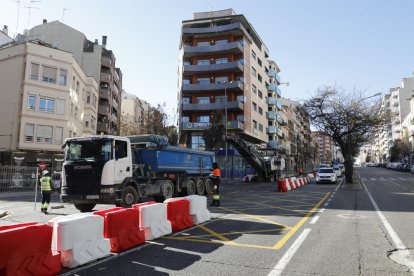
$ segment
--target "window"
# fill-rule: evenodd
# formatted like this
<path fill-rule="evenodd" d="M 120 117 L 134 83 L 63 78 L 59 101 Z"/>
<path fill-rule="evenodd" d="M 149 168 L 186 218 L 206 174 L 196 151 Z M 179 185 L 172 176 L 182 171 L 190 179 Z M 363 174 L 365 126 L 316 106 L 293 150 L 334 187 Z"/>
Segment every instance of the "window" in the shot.
<path fill-rule="evenodd" d="M 92 96 L 92 106 L 95 108 L 97 108 L 98 100 L 97 96 L 94 94 Z"/>
<path fill-rule="evenodd" d="M 78 80 L 76 83 L 76 92 L 79 93 L 80 84 Z"/>
<path fill-rule="evenodd" d="M 65 114 L 65 100 L 63 99 L 57 99 L 56 110 L 56 114 L 63 115 Z"/>
<path fill-rule="evenodd" d="M 75 116 L 74 115 L 74 105 L 72 101 L 71 106 L 71 117 Z"/>
<path fill-rule="evenodd" d="M 259 90 L 258 93 L 259 98 L 263 98 L 263 94 L 262 91 Z"/>
<path fill-rule="evenodd" d="M 262 132 L 263 132 L 263 125 L 261 124 L 259 124 L 259 131 Z"/>
<path fill-rule="evenodd" d="M 252 91 L 255 95 L 257 93 L 257 89 L 255 85 L 253 83 L 252 86 Z"/>
<path fill-rule="evenodd" d="M 257 121 L 253 120 L 253 129 L 257 129 Z"/>
<path fill-rule="evenodd" d="M 210 116 L 206 115 L 201 115 L 203 116 L 197 116 L 196 121 L 197 122 L 209 123 L 210 121 Z"/>
<path fill-rule="evenodd" d="M 221 77 L 217 77 L 215 78 L 215 82 L 216 84 L 228 82 L 228 78 L 227 76 L 223 76 Z"/>
<path fill-rule="evenodd" d="M 55 48 L 59 49 L 61 46 L 61 42 L 53 42 L 52 45 L 53 48 Z"/>
<path fill-rule="evenodd" d="M 197 65 L 210 65 L 210 60 L 206 59 L 204 60 L 197 60 Z"/>
<path fill-rule="evenodd" d="M 188 79 L 183 79 L 182 83 L 183 81 L 183 84 L 190 84 L 190 80 Z"/>
<path fill-rule="evenodd" d="M 256 54 L 252 49 L 252 54 L 251 52 L 252 55 L 252 57 L 255 61 L 256 59 Z"/>
<path fill-rule="evenodd" d="M 197 97 L 197 103 L 200 104 L 206 104 L 210 103 L 210 97 Z"/>
<path fill-rule="evenodd" d="M 34 140 L 34 124 L 26 124 L 25 127 L 25 142 L 33 142 Z"/>
<path fill-rule="evenodd" d="M 242 115 L 237 115 L 237 121 L 242 122 L 244 122 L 244 116 Z"/>
<path fill-rule="evenodd" d="M 260 106 L 258 109 L 259 114 L 262 115 L 263 115 L 263 110 Z"/>
<path fill-rule="evenodd" d="M 27 104 L 27 109 L 30 110 L 35 110 L 36 108 L 36 102 L 37 96 L 35 95 L 28 95 Z"/>
<path fill-rule="evenodd" d="M 54 99 L 46 98 L 42 98 L 41 96 L 39 103 L 39 110 L 43 112 L 48 112 L 53 113 L 55 105 L 54 107 L 55 102 Z"/>
<path fill-rule="evenodd" d="M 210 79 L 208 78 L 198 78 L 197 81 L 198 84 L 210 84 Z"/>
<path fill-rule="evenodd" d="M 60 145 L 62 144 L 63 132 L 63 127 L 55 127 L 54 134 L 54 144 L 58 144 Z"/>
<path fill-rule="evenodd" d="M 257 62 L 261 68 L 262 66 L 262 62 L 258 57 Z"/>
<path fill-rule="evenodd" d="M 262 77 L 259 73 L 258 75 L 258 78 L 259 82 L 262 82 Z"/>
<path fill-rule="evenodd" d="M 190 104 L 190 98 L 188 97 L 183 97 L 182 99 L 182 103 L 185 104 Z"/>
<path fill-rule="evenodd" d="M 85 121 L 85 127 L 89 127 L 89 121 Z"/>
<path fill-rule="evenodd" d="M 127 142 L 125 141 L 115 140 L 115 160 L 116 160 L 127 157 Z"/>
<path fill-rule="evenodd" d="M 186 60 L 187 61 L 183 61 L 183 65 L 191 65 L 190 61 Z"/>
<path fill-rule="evenodd" d="M 216 96 L 215 98 L 215 102 L 218 103 L 225 103 L 225 96 Z"/>
<path fill-rule="evenodd" d="M 229 43 L 228 42 L 228 40 L 226 39 L 220 39 L 222 40 L 217 40 L 215 41 L 215 45 L 220 45 Z"/>
<path fill-rule="evenodd" d="M 57 69 L 52 67 L 42 65 L 42 79 L 44 82 L 55 83 L 56 83 Z"/>
<path fill-rule="evenodd" d="M 75 90 L 75 85 L 76 83 L 75 78 L 73 75 L 72 84 L 72 89 Z M 103 89 L 104 87 L 102 87 L 102 84 L 101 85 L 101 86 Z"/>
<path fill-rule="evenodd" d="M 192 136 L 192 149 L 196 149 L 203 150 L 205 149 L 205 142 L 202 136 Z"/>
<path fill-rule="evenodd" d="M 33 80 L 38 80 L 39 72 L 39 64 L 33 63 L 31 63 L 31 69 L 30 78 Z"/>
<path fill-rule="evenodd" d="M 78 107 L 76 106 L 74 110 L 74 119 L 78 119 Z"/>
<path fill-rule="evenodd" d="M 52 143 L 52 126 L 38 125 L 36 129 L 37 131 L 36 137 L 36 141 L 39 143 Z"/>
<path fill-rule="evenodd" d="M 256 70 L 253 66 L 252 68 L 252 75 L 256 77 L 257 75 Z"/>
<path fill-rule="evenodd" d="M 228 63 L 228 58 L 217 58 L 215 61 L 216 64 L 223 64 Z"/>
<path fill-rule="evenodd" d="M 257 104 L 253 102 L 252 105 L 252 109 L 255 111 L 257 111 Z"/>
<path fill-rule="evenodd" d="M 67 70 L 63 69 L 59 69 L 59 85 L 67 86 L 65 85 L 67 85 Z"/>
<path fill-rule="evenodd" d="M 183 116 L 182 118 L 182 122 L 185 123 L 189 122 L 189 117 L 187 116 Z"/>
<path fill-rule="evenodd" d="M 93 116 L 91 116 L 91 129 L 96 130 L 96 118 Z"/>
<path fill-rule="evenodd" d="M 197 46 L 210 46 L 210 41 L 199 41 L 198 43 L 197 41 Z"/>

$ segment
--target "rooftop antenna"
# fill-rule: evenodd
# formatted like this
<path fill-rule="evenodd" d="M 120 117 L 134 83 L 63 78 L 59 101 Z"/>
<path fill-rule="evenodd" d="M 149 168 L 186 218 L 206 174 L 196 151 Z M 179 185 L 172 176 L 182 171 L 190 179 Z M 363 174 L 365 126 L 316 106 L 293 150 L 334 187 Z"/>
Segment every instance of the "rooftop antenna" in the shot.
<path fill-rule="evenodd" d="M 212 3 L 211 2 L 206 4 L 211 8 L 211 12 L 214 12 L 214 7 Z"/>
<path fill-rule="evenodd" d="M 29 11 L 28 14 L 28 27 L 29 29 L 30 19 L 31 13 L 31 9 L 39 9 L 38 7 L 34 7 L 33 8 L 32 3 L 38 2 L 42 2 L 39 0 L 30 0 L 30 4 L 29 6 L 25 6 L 26 9 L 27 7 Z"/>
<path fill-rule="evenodd" d="M 20 2 L 22 1 L 18 0 L 14 0 L 16 1 L 12 1 L 18 4 L 18 11 L 17 18 L 16 29 L 15 33 L 14 38 L 16 38 L 18 30 L 19 19 L 20 9 Z"/>
<path fill-rule="evenodd" d="M 66 8 L 63 8 L 62 13 L 62 24 L 64 20 L 65 11 L 70 10 Z"/>

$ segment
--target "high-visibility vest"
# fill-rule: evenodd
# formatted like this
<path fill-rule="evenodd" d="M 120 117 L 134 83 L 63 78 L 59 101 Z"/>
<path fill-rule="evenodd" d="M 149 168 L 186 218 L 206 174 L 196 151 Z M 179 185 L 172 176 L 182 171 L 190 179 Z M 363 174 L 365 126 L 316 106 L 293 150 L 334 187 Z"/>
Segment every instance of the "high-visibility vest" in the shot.
<path fill-rule="evenodd" d="M 51 180 L 51 177 L 47 176 L 45 176 L 40 179 L 41 186 L 41 190 L 44 191 L 52 191 L 50 180 Z"/>

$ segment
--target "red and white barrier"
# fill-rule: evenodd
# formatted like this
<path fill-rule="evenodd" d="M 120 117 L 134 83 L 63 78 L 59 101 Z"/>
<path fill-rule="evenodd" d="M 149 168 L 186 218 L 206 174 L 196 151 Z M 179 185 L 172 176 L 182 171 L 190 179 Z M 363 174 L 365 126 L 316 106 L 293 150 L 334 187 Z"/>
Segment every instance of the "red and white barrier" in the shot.
<path fill-rule="evenodd" d="M 125 209 L 120 207 L 113 208 L 99 211 L 92 212 L 94 215 L 98 215 L 104 217 L 104 237 L 110 239 L 111 252 L 121 252 L 128 249 L 132 248 L 145 242 L 145 233 L 143 229 L 139 228 L 139 210 L 132 208 Z"/>
<path fill-rule="evenodd" d="M 146 203 L 136 204 L 132 206 L 140 211 L 140 226 L 145 232 L 145 240 L 152 240 L 172 233 L 172 227 L 171 223 L 167 218 L 167 208 L 165 204 L 152 202 L 150 203 Z"/>
<path fill-rule="evenodd" d="M 103 217 L 90 214 L 73 214 L 73 215 L 57 217 L 52 219 L 48 222 L 50 226 L 53 226 L 52 249 L 60 252 L 61 256 L 62 266 L 72 268 L 110 255 L 110 243 L 109 239 L 104 238 L 104 221 Z"/>
<path fill-rule="evenodd" d="M 167 218 L 171 223 L 172 228 L 172 232 L 177 232 L 194 226 L 193 220 L 189 212 L 190 206 L 190 202 L 185 198 L 172 198 L 163 201 L 167 208 Z"/>
<path fill-rule="evenodd" d="M 0 275 L 8 276 L 15 275 L 56 275 L 60 273 L 61 269 L 61 258 L 59 252 L 52 252 L 51 247 L 52 236 L 53 228 L 45 224 L 34 223 L 23 223 L 6 226 L 0 226 Z"/>
<path fill-rule="evenodd" d="M 189 212 L 192 217 L 194 224 L 200 224 L 205 222 L 211 220 L 211 216 L 210 212 L 207 207 L 207 199 L 205 196 L 191 195 L 192 196 L 188 196 L 184 197 L 190 202 Z"/>

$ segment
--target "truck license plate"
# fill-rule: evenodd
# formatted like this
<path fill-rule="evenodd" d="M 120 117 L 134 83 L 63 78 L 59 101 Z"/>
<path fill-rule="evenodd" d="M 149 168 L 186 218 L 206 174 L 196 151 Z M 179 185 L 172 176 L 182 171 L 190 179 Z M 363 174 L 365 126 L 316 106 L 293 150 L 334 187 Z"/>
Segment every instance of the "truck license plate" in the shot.
<path fill-rule="evenodd" d="M 87 194 L 86 199 L 99 199 L 99 195 L 88 195 Z"/>

